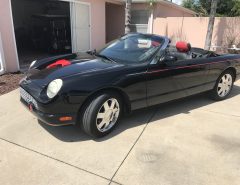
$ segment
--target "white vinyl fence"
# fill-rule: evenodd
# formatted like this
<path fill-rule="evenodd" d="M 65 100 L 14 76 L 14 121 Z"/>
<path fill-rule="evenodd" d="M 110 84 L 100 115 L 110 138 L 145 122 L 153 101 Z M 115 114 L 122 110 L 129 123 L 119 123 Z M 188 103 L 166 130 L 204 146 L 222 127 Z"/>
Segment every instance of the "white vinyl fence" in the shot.
<path fill-rule="evenodd" d="M 4 57 L 3 48 L 1 36 L 1 32 L 0 35 L 0 75 L 4 73 L 5 69 L 5 61 Z"/>

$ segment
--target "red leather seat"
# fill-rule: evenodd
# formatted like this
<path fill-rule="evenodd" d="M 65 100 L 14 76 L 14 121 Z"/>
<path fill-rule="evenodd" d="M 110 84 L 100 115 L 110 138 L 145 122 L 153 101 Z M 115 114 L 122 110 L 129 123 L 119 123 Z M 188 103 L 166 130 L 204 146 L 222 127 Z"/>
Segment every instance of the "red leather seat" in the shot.
<path fill-rule="evenodd" d="M 176 48 L 178 51 L 179 52 L 186 53 L 190 51 L 191 50 L 191 46 L 190 43 L 184 42 L 185 41 L 180 41 L 176 43 Z"/>

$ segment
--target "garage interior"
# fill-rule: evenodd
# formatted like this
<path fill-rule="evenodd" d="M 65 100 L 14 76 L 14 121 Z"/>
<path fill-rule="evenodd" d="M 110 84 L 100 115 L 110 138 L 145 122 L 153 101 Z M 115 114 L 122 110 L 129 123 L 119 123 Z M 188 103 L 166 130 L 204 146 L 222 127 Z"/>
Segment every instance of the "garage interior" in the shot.
<path fill-rule="evenodd" d="M 124 35 L 125 21 L 125 6 L 121 4 L 117 4 L 109 3 L 107 2 L 105 6 L 106 14 L 106 43 L 107 43 Z"/>
<path fill-rule="evenodd" d="M 47 57 L 53 55 L 69 53 L 72 51 L 71 44 L 71 36 L 70 13 L 70 4 L 67 2 L 63 2 L 55 0 L 11 0 L 14 28 L 19 60 L 20 69 L 23 70 L 29 67 L 29 64 L 36 59 Z"/>

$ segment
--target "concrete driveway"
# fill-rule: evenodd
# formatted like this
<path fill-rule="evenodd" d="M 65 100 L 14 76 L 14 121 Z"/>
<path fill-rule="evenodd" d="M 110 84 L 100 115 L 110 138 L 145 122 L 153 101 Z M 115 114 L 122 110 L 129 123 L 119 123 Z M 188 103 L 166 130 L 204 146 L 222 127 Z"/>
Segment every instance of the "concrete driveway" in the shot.
<path fill-rule="evenodd" d="M 155 185 L 239 185 L 240 179 L 240 80 L 235 86 L 231 97 L 227 100 L 219 102 L 210 101 L 204 94 L 151 108 L 137 111 L 122 120 L 119 126 L 111 135 L 99 140 L 93 140 L 80 131 L 78 127 L 73 126 L 67 127 L 50 127 L 38 122 L 36 118 L 20 104 L 17 90 L 0 97 L 0 184 L 22 185 L 39 184 L 45 185 L 78 184 L 89 184 L 96 185 L 100 184 Z"/>

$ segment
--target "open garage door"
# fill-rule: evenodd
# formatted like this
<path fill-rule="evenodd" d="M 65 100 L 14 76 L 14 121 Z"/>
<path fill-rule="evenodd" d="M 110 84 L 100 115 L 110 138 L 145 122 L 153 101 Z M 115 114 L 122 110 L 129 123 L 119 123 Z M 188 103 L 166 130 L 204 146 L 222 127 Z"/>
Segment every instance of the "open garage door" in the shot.
<path fill-rule="evenodd" d="M 90 35 L 91 30 L 90 17 L 90 5 L 89 3 L 71 2 L 70 3 L 71 26 L 72 40 L 72 51 L 75 52 L 84 51 L 82 52 L 87 51 L 91 49 L 90 43 L 90 39 L 91 33 Z"/>
<path fill-rule="evenodd" d="M 30 63 L 34 60 L 54 55 L 58 55 L 72 52 L 71 41 L 70 11 L 70 3 L 54 0 L 11 0 L 14 28 L 16 40 L 19 61 L 20 67 L 23 70 L 28 68 Z"/>

